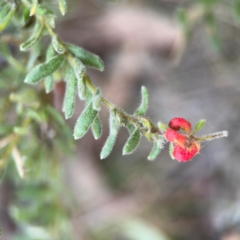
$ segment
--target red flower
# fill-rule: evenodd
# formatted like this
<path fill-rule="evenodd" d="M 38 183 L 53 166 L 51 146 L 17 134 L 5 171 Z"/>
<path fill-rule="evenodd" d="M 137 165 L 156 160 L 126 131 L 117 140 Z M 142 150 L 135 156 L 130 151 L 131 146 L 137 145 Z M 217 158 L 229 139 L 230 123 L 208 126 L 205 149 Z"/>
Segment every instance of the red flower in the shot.
<path fill-rule="evenodd" d="M 165 132 L 165 137 L 167 141 L 175 143 L 183 147 L 184 147 L 187 140 L 187 137 L 171 129 L 167 129 Z"/>
<path fill-rule="evenodd" d="M 177 161 L 181 162 L 185 162 L 191 160 L 200 150 L 200 144 L 197 142 L 193 140 L 191 140 L 189 145 L 184 147 L 181 146 L 177 144 L 174 145 L 172 154 Z"/>
<path fill-rule="evenodd" d="M 183 118 L 175 118 L 171 119 L 171 120 L 168 125 L 169 125 L 170 128 L 177 131 L 181 129 L 185 131 L 186 133 L 190 134 L 191 130 L 191 123 L 185 119 Z"/>
<path fill-rule="evenodd" d="M 164 134 L 167 141 L 171 143 L 171 150 L 170 152 L 173 158 L 180 162 L 183 162 L 191 160 L 200 150 L 200 146 L 199 142 L 194 139 L 193 138 L 190 134 L 191 132 L 191 123 L 188 121 L 182 118 L 173 118 L 169 123 L 170 128 L 166 130 Z M 186 135 L 178 132 L 180 129 L 186 132 Z"/>

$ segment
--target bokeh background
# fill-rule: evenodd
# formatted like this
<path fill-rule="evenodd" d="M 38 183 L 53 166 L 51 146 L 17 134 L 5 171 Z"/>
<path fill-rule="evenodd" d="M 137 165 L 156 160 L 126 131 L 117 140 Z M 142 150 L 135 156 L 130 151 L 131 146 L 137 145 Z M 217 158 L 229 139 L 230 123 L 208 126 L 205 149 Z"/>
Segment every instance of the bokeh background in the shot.
<path fill-rule="evenodd" d="M 132 0 L 107 1 L 99 0 L 77 1 L 71 0 L 69 4 L 69 9 L 66 16 L 58 22 L 57 31 L 63 40 L 83 47 L 99 55 L 104 61 L 106 67 L 103 73 L 89 69 L 88 73 L 95 85 L 101 87 L 106 98 L 131 114 L 140 102 L 140 91 L 142 84 L 148 88 L 150 97 L 147 115 L 153 122 L 161 121 L 167 124 L 170 119 L 177 116 L 186 118 L 194 124 L 200 119 L 206 119 L 207 123 L 200 133 L 205 134 L 223 130 L 229 130 L 229 137 L 202 144 L 201 152 L 192 161 L 181 163 L 171 160 L 167 146 L 153 163 L 146 160 L 152 145 L 143 138 L 136 152 L 129 156 L 122 156 L 122 148 L 128 136 L 127 129 L 121 129 L 114 151 L 106 160 L 100 161 L 99 155 L 108 133 L 108 112 L 102 107 L 101 118 L 104 123 L 104 133 L 100 140 L 95 141 L 90 133 L 78 142 L 74 156 L 68 157 L 62 156 L 62 170 L 65 187 L 59 193 L 59 197 L 66 199 L 71 208 L 68 215 L 68 230 L 73 234 L 62 239 L 103 240 L 198 240 L 206 239 L 240 240 L 240 159 L 239 154 L 240 130 L 240 85 L 239 81 L 240 71 L 240 33 L 238 23 L 233 19 L 228 5 L 231 1 L 219 1 L 215 9 L 217 38 L 202 19 L 200 10 L 194 1 L 176 0 Z M 16 227 L 7 214 L 1 218 L 5 234 L 2 239 L 12 239 L 13 233 L 17 233 Z M 179 7 L 184 7 L 191 17 L 187 34 L 175 15 Z M 1 187 L 2 198 L 6 207 L 12 200 L 12 195 L 6 195 L 10 187 L 6 178 Z M 84 105 L 79 102 L 74 116 L 68 123 L 72 128 Z M 61 112 L 62 98 L 61 94 L 55 95 L 55 107 Z M 49 239 L 40 234 L 35 230 L 34 239 Z"/>

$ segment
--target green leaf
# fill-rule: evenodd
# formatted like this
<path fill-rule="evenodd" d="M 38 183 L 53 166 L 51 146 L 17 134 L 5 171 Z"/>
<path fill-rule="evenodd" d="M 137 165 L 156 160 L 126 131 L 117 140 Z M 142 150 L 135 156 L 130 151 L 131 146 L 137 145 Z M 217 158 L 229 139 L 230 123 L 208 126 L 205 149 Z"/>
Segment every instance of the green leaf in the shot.
<path fill-rule="evenodd" d="M 44 84 L 45 84 L 46 93 L 52 92 L 51 91 L 53 87 L 53 75 L 49 75 L 49 76 L 45 78 Z M 50 44 L 47 51 L 46 55 L 46 59 L 47 61 L 51 59 L 53 56 L 54 58 L 55 52 L 53 46 Z"/>
<path fill-rule="evenodd" d="M 79 139 L 85 135 L 88 130 L 95 119 L 97 115 L 97 111 L 93 109 L 93 107 L 92 102 L 90 102 L 83 111 L 81 115 L 79 117 L 75 125 L 74 130 L 74 137 L 75 139 Z"/>
<path fill-rule="evenodd" d="M 127 128 L 130 134 L 132 134 L 135 130 L 135 128 L 133 124 L 129 124 L 128 122 L 127 127 Z"/>
<path fill-rule="evenodd" d="M 37 22 L 33 31 L 33 33 L 31 37 L 26 41 L 20 45 L 20 50 L 22 51 L 26 51 L 28 50 L 38 41 L 42 34 L 43 27 L 43 23 L 41 21 L 37 21 Z"/>
<path fill-rule="evenodd" d="M 29 133 L 29 128 L 27 127 L 19 127 L 15 126 L 13 130 L 13 132 L 19 135 L 25 135 Z"/>
<path fill-rule="evenodd" d="M 32 2 L 32 6 L 30 12 L 30 16 L 33 16 L 35 14 L 38 4 L 38 0 L 32 0 L 33 4 Z"/>
<path fill-rule="evenodd" d="M 91 126 L 91 128 L 93 135 L 95 139 L 99 139 L 101 137 L 102 131 L 102 127 L 99 117 L 97 116 L 94 120 Z"/>
<path fill-rule="evenodd" d="M 86 79 L 85 72 L 86 70 L 84 65 L 76 58 L 74 58 L 73 64 L 72 66 L 74 70 L 76 77 L 78 81 L 78 95 L 80 99 L 85 100 L 86 98 L 86 93 L 87 89 L 86 84 Z"/>
<path fill-rule="evenodd" d="M 62 43 L 61 43 L 57 37 L 53 37 L 52 40 L 52 44 L 54 48 L 57 53 L 62 54 L 65 52 L 65 48 Z"/>
<path fill-rule="evenodd" d="M 7 4 L 2 7 L 1 6 L 0 13 L 0 32 L 4 30 L 7 26 L 11 19 L 15 11 L 16 7 L 17 6 L 13 3 L 12 2 L 10 7 L 9 4 Z"/>
<path fill-rule="evenodd" d="M 135 111 L 134 115 L 144 115 L 146 113 L 148 106 L 148 92 L 147 90 L 143 85 L 141 89 L 142 100 L 140 105 L 136 111 Z"/>
<path fill-rule="evenodd" d="M 159 154 L 161 150 L 161 146 L 160 148 L 158 141 L 154 141 L 152 150 L 151 151 L 148 157 L 148 160 L 152 161 L 156 159 L 156 158 Z"/>
<path fill-rule="evenodd" d="M 60 11 L 62 15 L 66 15 L 65 14 L 67 10 L 67 5 L 66 0 L 58 0 L 59 6 Z"/>
<path fill-rule="evenodd" d="M 65 44 L 68 49 L 75 57 L 79 58 L 80 61 L 85 65 L 90 67 L 95 68 L 101 71 L 105 70 L 104 69 L 104 65 L 101 59 L 96 55 L 87 51 L 84 49 L 75 45 L 69 44 Z"/>
<path fill-rule="evenodd" d="M 206 121 L 205 119 L 200 119 L 197 123 L 194 129 L 193 133 L 196 133 L 198 131 L 205 125 Z"/>
<path fill-rule="evenodd" d="M 73 71 L 72 67 L 69 67 L 67 75 L 66 84 L 66 89 L 64 97 L 64 100 L 63 109 L 65 113 L 65 118 L 67 119 L 71 117 L 74 111 L 75 102 L 75 98 L 77 91 L 77 80 Z"/>
<path fill-rule="evenodd" d="M 116 117 L 116 114 L 114 110 L 113 109 L 110 113 L 109 122 L 109 132 L 110 132 L 108 137 L 104 145 L 100 154 L 100 158 L 103 159 L 107 157 L 108 157 L 111 152 L 116 141 L 117 136 L 120 126 L 120 124 Z"/>
<path fill-rule="evenodd" d="M 131 153 L 135 151 L 135 150 L 139 144 L 141 136 L 140 132 L 137 128 L 128 139 L 124 146 L 123 151 L 123 155 L 131 154 Z"/>
<path fill-rule="evenodd" d="M 101 108 L 100 105 L 102 98 L 102 94 L 100 89 L 98 88 L 96 91 L 96 92 L 93 97 L 93 108 L 98 111 L 100 111 Z"/>
<path fill-rule="evenodd" d="M 59 55 L 55 57 L 54 57 L 48 61 L 42 64 L 38 65 L 31 70 L 27 75 L 24 81 L 24 82 L 32 84 L 35 84 L 39 82 L 39 81 L 52 74 L 59 68 L 62 63 L 64 59 L 64 57 L 63 55 Z"/>
<path fill-rule="evenodd" d="M 44 6 L 38 5 L 38 7 L 36 9 L 36 14 L 39 16 L 44 16 L 45 17 L 47 15 L 53 15 L 52 9 L 51 11 L 49 8 L 48 8 Z"/>

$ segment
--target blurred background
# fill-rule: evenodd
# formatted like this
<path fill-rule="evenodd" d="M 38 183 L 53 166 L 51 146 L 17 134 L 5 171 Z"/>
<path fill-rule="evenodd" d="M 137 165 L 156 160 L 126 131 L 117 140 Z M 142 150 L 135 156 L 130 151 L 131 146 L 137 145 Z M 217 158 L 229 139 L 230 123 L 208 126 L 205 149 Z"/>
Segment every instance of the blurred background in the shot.
<path fill-rule="evenodd" d="M 129 113 L 133 112 L 139 104 L 141 85 L 146 86 L 150 94 L 148 116 L 154 123 L 161 121 L 167 124 L 172 117 L 184 117 L 194 125 L 201 118 L 207 119 L 207 123 L 200 133 L 205 134 L 223 130 L 229 130 L 229 137 L 203 144 L 201 151 L 192 161 L 181 163 L 171 160 L 167 146 L 153 163 L 146 160 L 152 146 L 148 141 L 143 138 L 136 152 L 129 156 L 122 156 L 122 148 L 128 137 L 127 129 L 121 129 L 116 145 L 110 157 L 101 162 L 99 155 L 108 134 L 108 111 L 102 107 L 101 116 L 103 123 L 103 135 L 98 141 L 94 140 L 90 131 L 83 139 L 79 140 L 74 154 L 70 157 L 61 157 L 61 171 L 65 188 L 57 191 L 57 199 L 64 199 L 68 207 L 67 216 L 63 225 L 71 234 L 60 239 L 103 240 L 199 240 L 205 239 L 215 240 L 240 240 L 240 160 L 239 156 L 240 128 L 240 86 L 239 82 L 240 70 L 240 38 L 239 23 L 233 16 L 234 9 L 229 6 L 231 1 L 141 0 L 123 0 L 109 1 L 99 0 L 77 1 L 71 0 L 69 4 L 69 9 L 66 16 L 58 21 L 57 30 L 63 40 L 80 46 L 99 55 L 105 63 L 105 70 L 102 74 L 89 68 L 88 72 L 94 84 L 102 89 L 105 97 Z M 8 208 L 15 201 L 12 189 L 16 189 L 6 177 L 0 188 L 2 212 L 0 219 L 4 233 L 1 239 L 53 239 L 40 229 L 41 221 L 36 221 L 35 226 L 28 229 L 28 237 L 19 234 L 19 229 L 11 216 L 16 216 L 18 209 L 11 206 L 10 214 Z M 73 117 L 68 122 L 72 129 L 84 105 L 80 101 Z M 61 92 L 55 91 L 55 107 L 61 112 L 62 97 Z M 210 12 L 206 14 L 201 11 L 210 2 L 216 2 L 213 9 L 215 23 Z M 27 198 L 39 195 L 34 186 L 31 193 L 28 189 Z M 51 227 L 51 221 L 42 218 L 43 224 Z M 35 212 L 36 216 L 44 213 Z M 180 7 L 186 11 L 180 12 Z M 56 229 L 62 226 L 60 222 Z M 41 198 L 47 197 L 42 193 Z"/>

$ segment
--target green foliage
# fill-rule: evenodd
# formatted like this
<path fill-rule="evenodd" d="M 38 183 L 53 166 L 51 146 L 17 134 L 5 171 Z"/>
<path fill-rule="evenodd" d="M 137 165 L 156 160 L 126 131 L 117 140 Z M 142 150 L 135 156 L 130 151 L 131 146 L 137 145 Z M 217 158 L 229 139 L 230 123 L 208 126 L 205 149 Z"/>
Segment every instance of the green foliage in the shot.
<path fill-rule="evenodd" d="M 93 104 L 94 103 L 90 102 L 83 111 L 79 117 L 75 125 L 74 130 L 74 137 L 75 139 L 79 139 L 83 137 L 86 133 L 95 119 L 97 115 L 97 111 L 93 109 Z"/>
<path fill-rule="evenodd" d="M 161 150 L 161 148 L 158 142 L 156 141 L 154 141 L 152 150 L 151 151 L 148 157 L 148 160 L 152 161 L 156 159 L 156 158 L 159 154 Z"/>
<path fill-rule="evenodd" d="M 145 86 L 141 88 L 141 102 L 134 114 L 128 114 L 104 98 L 101 89 L 94 86 L 87 72 L 87 67 L 95 68 L 100 71 L 104 71 L 104 64 L 100 57 L 78 46 L 63 42 L 55 31 L 55 23 L 56 15 L 48 6 L 50 1 L 26 0 L 11 1 L 0 0 L 0 30 L 1 34 L 0 53 L 4 60 L 0 67 L 0 180 L 6 172 L 7 177 L 13 179 L 17 191 L 16 202 L 12 204 L 10 210 L 11 216 L 22 230 L 23 235 L 19 235 L 14 239 L 35 239 L 33 232 L 38 232 L 38 239 L 71 239 L 70 228 L 67 222 L 68 208 L 61 200 L 61 193 L 67 189 L 62 182 L 59 155 L 72 152 L 73 142 L 72 133 L 64 121 L 62 115 L 53 107 L 54 90 L 58 90 L 58 83 L 63 80 L 65 85 L 63 108 L 65 119 L 70 118 L 74 112 L 76 96 L 81 100 L 85 101 L 85 107 L 78 118 L 73 131 L 74 140 L 82 138 L 90 128 L 95 139 L 100 139 L 102 132 L 102 125 L 98 115 L 102 104 L 110 110 L 109 125 L 109 134 L 100 154 L 101 159 L 107 158 L 113 149 L 120 127 L 127 127 L 129 131 L 129 137 L 123 148 L 123 154 L 132 154 L 137 147 L 143 135 L 154 145 L 147 159 L 154 161 L 164 146 L 164 132 L 168 127 L 160 122 L 157 127 L 150 119 L 145 116 L 148 106 L 148 92 Z M 199 16 L 203 19 L 209 36 L 216 44 L 217 34 L 214 7 L 218 1 L 197 0 L 202 6 Z M 185 29 L 189 29 L 193 26 L 188 9 L 179 11 L 178 16 Z M 63 0 L 58 0 L 59 10 L 63 16 L 67 10 L 67 2 Z M 206 136 L 199 140 L 210 140 L 227 134 L 223 132 Z M 204 124 L 204 120 L 200 120 L 196 126 L 194 132 L 199 130 Z M 25 185 L 19 181 L 19 177 L 28 179 Z M 239 18 L 239 11 L 237 7 L 233 13 Z M 15 174 L 14 165 L 17 169 L 19 176 Z M 240 2 L 235 1 L 236 7 Z M 19 41 L 21 52 L 19 55 Z M 170 143 L 170 148 L 174 147 Z"/>
<path fill-rule="evenodd" d="M 91 126 L 92 132 L 95 139 L 99 139 L 101 137 L 102 131 L 102 127 L 101 122 L 98 116 L 94 119 L 94 120 Z"/>
<path fill-rule="evenodd" d="M 198 131 L 205 125 L 206 121 L 205 119 L 200 119 L 197 123 L 193 131 L 193 133 L 196 133 Z"/>
<path fill-rule="evenodd" d="M 75 103 L 75 99 L 77 91 L 77 80 L 72 68 L 70 67 L 69 67 L 66 73 L 66 80 L 65 78 L 66 84 L 66 89 L 64 97 L 63 110 L 64 113 L 65 111 L 65 118 L 67 119 L 71 117 L 73 115 Z"/>
<path fill-rule="evenodd" d="M 134 114 L 137 115 L 144 115 L 146 113 L 148 106 L 148 92 L 147 90 L 143 85 L 141 89 L 142 100 L 140 105 L 137 110 L 136 110 Z"/>
<path fill-rule="evenodd" d="M 59 68 L 62 63 L 64 59 L 64 56 L 60 55 L 57 56 L 52 58 L 48 61 L 42 64 L 40 64 L 35 67 L 27 74 L 25 79 L 24 82 L 32 84 L 35 84 L 47 77 L 51 75 Z"/>
<path fill-rule="evenodd" d="M 120 127 L 120 123 L 116 115 L 116 110 L 112 110 L 110 113 L 109 122 L 109 135 L 104 145 L 100 154 L 100 158 L 103 159 L 107 157 L 108 157 L 111 152 L 116 141 L 117 135 Z"/>
<path fill-rule="evenodd" d="M 139 130 L 137 128 L 130 136 L 124 146 L 123 151 L 123 155 L 125 155 L 133 153 L 139 144 L 141 135 Z"/>
<path fill-rule="evenodd" d="M 98 56 L 87 51 L 82 48 L 79 47 L 71 44 L 66 44 L 67 49 L 76 57 L 85 65 L 90 67 L 95 68 L 101 71 L 105 70 L 104 69 L 104 65 L 102 61 Z"/>
<path fill-rule="evenodd" d="M 20 45 L 20 50 L 22 51 L 26 51 L 30 49 L 39 39 L 41 36 L 43 29 L 43 25 L 42 21 L 37 21 L 37 24 L 36 22 L 35 27 L 33 31 L 32 36 L 29 37 L 31 38 Z"/>

